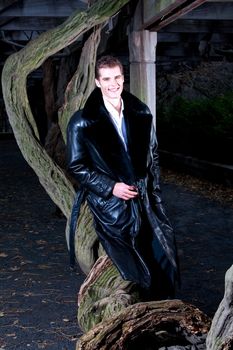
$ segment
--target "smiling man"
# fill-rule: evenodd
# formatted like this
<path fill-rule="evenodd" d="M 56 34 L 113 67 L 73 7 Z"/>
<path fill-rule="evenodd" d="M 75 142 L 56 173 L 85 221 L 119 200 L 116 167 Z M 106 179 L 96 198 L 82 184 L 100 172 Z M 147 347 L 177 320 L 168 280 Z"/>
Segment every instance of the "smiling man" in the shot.
<path fill-rule="evenodd" d="M 159 170 L 156 137 L 153 126 L 153 118 L 148 107 L 136 97 L 123 89 L 124 79 L 122 63 L 116 58 L 111 56 L 105 56 L 97 60 L 95 78 L 96 88 L 89 97 L 82 111 L 76 112 L 68 124 L 67 143 L 68 169 L 80 185 L 73 211 L 71 223 L 70 250 L 72 259 L 74 255 L 74 232 L 80 205 L 86 199 L 94 218 L 95 228 L 100 241 L 104 248 L 124 279 L 134 282 L 141 288 L 150 299 L 162 299 L 174 296 L 174 290 L 175 282 L 178 278 L 177 257 L 173 230 L 165 213 L 161 202 L 159 180 Z"/>

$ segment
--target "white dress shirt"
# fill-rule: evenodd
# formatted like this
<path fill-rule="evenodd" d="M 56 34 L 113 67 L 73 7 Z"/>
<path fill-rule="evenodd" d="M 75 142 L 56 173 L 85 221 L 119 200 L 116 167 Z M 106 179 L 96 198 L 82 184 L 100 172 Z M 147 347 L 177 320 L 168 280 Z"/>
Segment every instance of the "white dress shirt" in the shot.
<path fill-rule="evenodd" d="M 126 150 L 127 150 L 127 146 L 126 141 L 123 134 L 122 125 L 123 120 L 124 116 L 123 112 L 124 108 L 124 104 L 122 98 L 121 101 L 121 106 L 120 115 L 118 112 L 112 104 L 107 100 L 103 97 L 104 102 L 105 106 L 109 113 L 115 127 L 119 135 L 122 140 Z"/>

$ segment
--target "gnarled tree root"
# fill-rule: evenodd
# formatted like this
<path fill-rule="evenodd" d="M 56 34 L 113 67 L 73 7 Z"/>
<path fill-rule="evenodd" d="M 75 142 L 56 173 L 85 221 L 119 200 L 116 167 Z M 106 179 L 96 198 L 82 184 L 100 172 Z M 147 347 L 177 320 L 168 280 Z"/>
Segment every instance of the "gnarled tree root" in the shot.
<path fill-rule="evenodd" d="M 210 325 L 210 319 L 198 309 L 191 305 L 178 300 L 165 300 L 163 301 L 158 301 L 139 303 L 130 306 L 124 309 L 116 315 L 97 325 L 79 339 L 76 350 L 116 350 L 120 349 L 129 350 L 135 350 L 139 349 L 147 350 L 158 349 L 163 347 L 176 346 L 180 348 L 199 344 L 205 342 L 205 338 Z"/>

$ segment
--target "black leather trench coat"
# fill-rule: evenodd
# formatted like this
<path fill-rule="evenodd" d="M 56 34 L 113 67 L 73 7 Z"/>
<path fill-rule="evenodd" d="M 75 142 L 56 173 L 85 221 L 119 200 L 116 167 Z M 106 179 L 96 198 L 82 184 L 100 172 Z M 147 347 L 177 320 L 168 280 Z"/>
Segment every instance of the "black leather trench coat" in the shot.
<path fill-rule="evenodd" d="M 159 171 L 156 136 L 153 127 L 152 116 L 147 106 L 129 92 L 123 91 L 122 96 L 124 103 L 124 115 L 128 139 L 128 153 L 126 150 L 104 105 L 101 92 L 97 87 L 89 97 L 83 110 L 75 113 L 70 120 L 67 131 L 67 150 L 68 170 L 80 184 L 80 188 L 78 192 L 71 219 L 71 230 L 70 249 L 73 250 L 73 236 L 80 206 L 85 197 L 93 214 L 96 232 L 106 252 L 118 269 L 124 279 L 135 282 L 144 288 L 148 288 L 151 283 L 151 269 L 146 261 L 147 250 L 152 252 L 153 259 L 162 268 L 172 285 L 177 277 L 177 266 L 174 233 L 161 203 L 159 181 Z M 140 194 L 138 198 L 126 201 L 113 196 L 112 192 L 115 182 L 123 182 L 129 185 L 137 185 Z M 144 220 L 147 220 L 146 233 L 142 229 Z M 146 239 L 149 228 L 150 238 Z M 146 244 L 151 246 L 140 249 Z"/>

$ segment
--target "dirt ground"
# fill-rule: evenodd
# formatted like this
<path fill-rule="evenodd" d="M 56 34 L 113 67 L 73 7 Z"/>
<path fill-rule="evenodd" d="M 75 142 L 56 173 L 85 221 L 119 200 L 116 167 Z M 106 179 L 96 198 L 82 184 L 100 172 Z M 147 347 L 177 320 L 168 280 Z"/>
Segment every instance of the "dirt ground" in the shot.
<path fill-rule="evenodd" d="M 0 255 L 0 350 L 46 349 L 51 350 L 74 350 L 77 339 L 81 334 L 76 318 L 77 308 L 77 293 L 84 277 L 80 271 L 74 272 L 69 271 L 69 260 L 65 240 L 65 219 L 55 215 L 55 207 L 39 183 L 36 176 L 23 159 L 14 141 L 0 141 Z M 182 283 L 181 289 L 177 291 L 177 297 L 195 305 L 210 316 L 214 314 L 223 295 L 224 289 L 224 278 L 225 272 L 233 262 L 232 254 L 233 240 L 233 219 L 232 190 L 162 169 L 162 189 L 165 208 L 175 229 L 180 261 Z"/>

